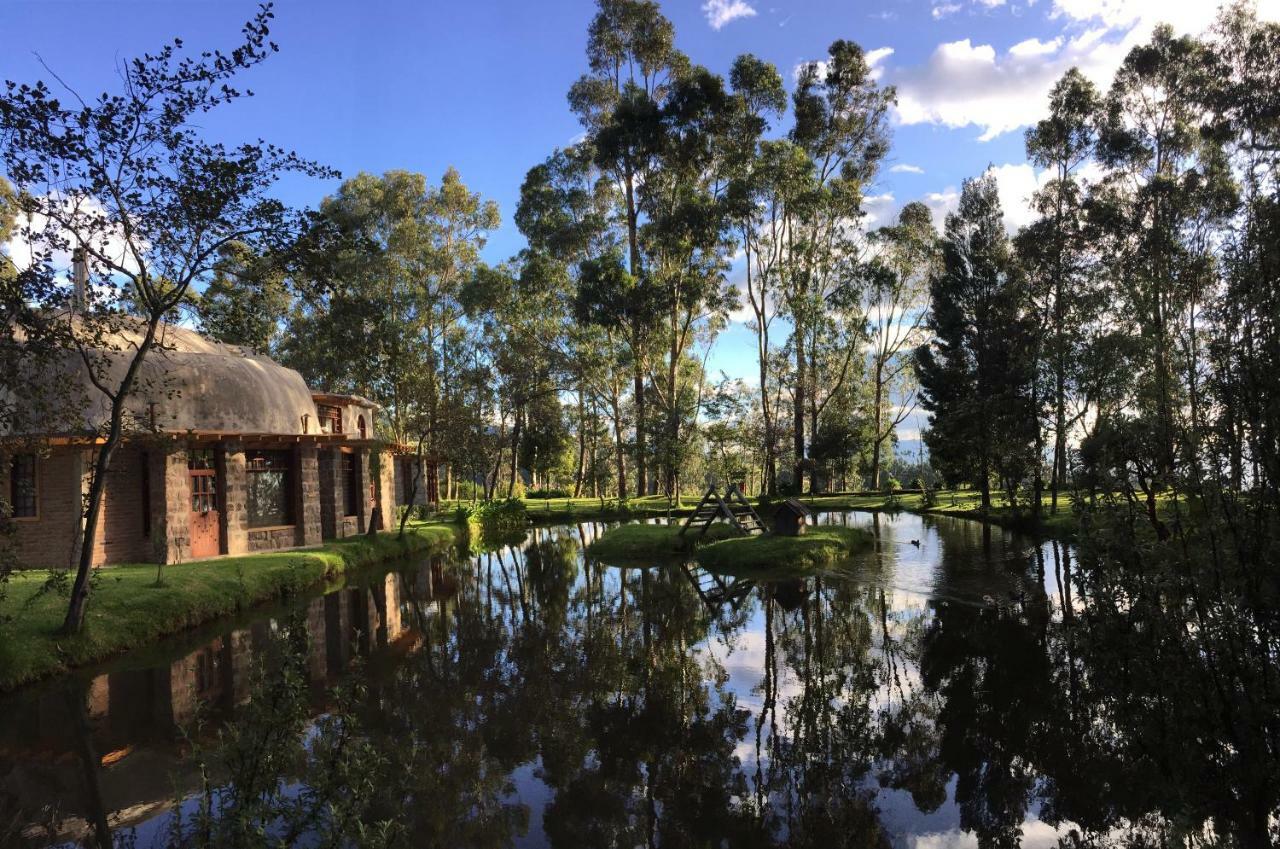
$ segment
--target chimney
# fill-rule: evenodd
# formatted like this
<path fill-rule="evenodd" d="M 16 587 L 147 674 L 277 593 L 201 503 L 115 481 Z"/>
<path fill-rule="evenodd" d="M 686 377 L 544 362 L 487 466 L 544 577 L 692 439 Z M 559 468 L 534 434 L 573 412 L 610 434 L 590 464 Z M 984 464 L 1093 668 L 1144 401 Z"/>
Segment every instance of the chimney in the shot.
<path fill-rule="evenodd" d="M 76 247 L 72 253 L 73 271 L 73 290 L 72 311 L 78 313 L 83 312 L 86 306 L 88 275 L 88 269 L 84 251 L 82 247 Z"/>

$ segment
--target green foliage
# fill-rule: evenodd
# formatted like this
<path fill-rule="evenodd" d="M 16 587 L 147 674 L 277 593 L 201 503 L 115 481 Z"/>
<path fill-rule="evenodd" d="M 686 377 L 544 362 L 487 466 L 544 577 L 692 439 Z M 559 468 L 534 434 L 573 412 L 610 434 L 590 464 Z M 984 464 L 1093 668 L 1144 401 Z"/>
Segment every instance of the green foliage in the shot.
<path fill-rule="evenodd" d="M 529 523 L 529 513 L 523 501 L 518 497 L 481 503 L 479 510 L 479 518 L 486 534 L 498 538 L 504 538 L 516 534 L 523 534 Z"/>

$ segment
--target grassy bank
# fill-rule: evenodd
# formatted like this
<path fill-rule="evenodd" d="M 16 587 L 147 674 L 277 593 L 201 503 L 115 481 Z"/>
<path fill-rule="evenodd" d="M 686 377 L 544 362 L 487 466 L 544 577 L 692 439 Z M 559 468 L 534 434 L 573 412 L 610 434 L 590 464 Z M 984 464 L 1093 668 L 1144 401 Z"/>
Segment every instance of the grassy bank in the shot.
<path fill-rule="evenodd" d="M 706 568 L 722 572 L 784 574 L 800 573 L 836 562 L 849 553 L 871 544 L 872 536 L 866 530 L 832 526 L 813 527 L 800 537 L 764 536 L 748 537 L 734 536 L 728 525 L 716 523 L 704 537 L 682 538 L 678 526 L 633 524 L 611 529 L 589 547 L 589 555 L 611 563 L 649 562 L 690 555 Z"/>
<path fill-rule="evenodd" d="M 15 573 L 0 611 L 6 621 L 0 625 L 0 690 L 8 690 L 36 680 L 94 662 L 261 603 L 319 586 L 350 570 L 452 545 L 458 538 L 458 530 L 450 524 L 415 524 L 406 529 L 406 539 L 398 540 L 394 531 L 331 542 L 316 548 L 221 558 L 163 567 L 158 587 L 156 564 L 111 566 L 97 571 L 82 633 L 72 638 L 58 635 L 67 604 L 64 594 L 40 591 L 51 575 L 42 569 Z"/>
<path fill-rule="evenodd" d="M 565 521 L 603 519 L 636 519 L 686 516 L 693 512 L 701 496 L 686 496 L 673 504 L 664 495 L 633 499 L 621 504 L 616 501 L 591 498 L 524 499 L 529 515 L 534 521 Z M 800 496 L 801 502 L 819 509 L 852 509 L 879 512 L 898 510 L 924 514 L 945 515 L 980 521 L 984 516 L 980 508 L 980 493 L 972 490 L 947 490 L 935 493 L 935 504 L 927 506 L 920 492 L 906 492 L 893 495 L 885 493 L 847 493 L 832 495 Z M 1060 494 L 1057 513 L 1051 513 L 1051 500 L 1046 494 L 1042 501 L 1042 515 L 1038 525 L 1030 516 L 1024 503 L 1019 510 L 1012 509 L 1002 496 L 992 492 L 992 510 L 984 517 L 991 523 L 1003 527 L 1061 538 L 1071 538 L 1079 526 L 1068 495 Z"/>

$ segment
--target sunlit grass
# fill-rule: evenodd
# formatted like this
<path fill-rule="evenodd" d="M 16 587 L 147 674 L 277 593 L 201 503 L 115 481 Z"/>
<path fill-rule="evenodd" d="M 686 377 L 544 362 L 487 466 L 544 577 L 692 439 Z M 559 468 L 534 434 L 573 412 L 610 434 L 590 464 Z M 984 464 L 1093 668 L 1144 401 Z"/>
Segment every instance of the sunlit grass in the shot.
<path fill-rule="evenodd" d="M 395 559 L 414 552 L 447 546 L 457 539 L 457 531 L 450 525 L 414 523 L 401 541 L 394 531 L 331 542 L 317 548 L 230 557 L 160 567 L 150 563 L 113 566 L 96 571 L 82 633 L 70 638 L 58 633 L 68 604 L 65 595 L 42 590 L 52 574 L 45 570 L 21 571 L 11 578 L 6 599 L 0 603 L 0 653 L 0 689 L 8 689 L 78 666 L 88 664 L 266 601 L 302 591 L 338 577 L 347 570 Z"/>

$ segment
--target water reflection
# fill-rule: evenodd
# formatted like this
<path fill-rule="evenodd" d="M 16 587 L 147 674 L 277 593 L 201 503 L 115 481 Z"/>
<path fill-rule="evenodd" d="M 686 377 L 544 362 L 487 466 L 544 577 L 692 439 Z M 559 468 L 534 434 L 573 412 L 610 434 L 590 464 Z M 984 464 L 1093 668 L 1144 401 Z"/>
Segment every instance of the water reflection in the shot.
<path fill-rule="evenodd" d="M 218 784 L 235 787 L 266 786 L 210 741 L 220 722 L 249 735 L 263 719 L 253 669 L 299 670 L 308 687 L 306 752 L 290 759 L 284 785 L 342 790 L 342 803 L 306 821 L 312 842 L 334 833 L 359 844 L 482 846 L 870 846 L 1157 845 L 1226 837 L 1242 845 L 1267 845 L 1275 813 L 1274 750 L 1253 753 L 1236 773 L 1217 742 L 1244 729 L 1216 726 L 1208 712 L 1135 711 L 1161 670 L 1174 648 L 1172 627 L 1148 656 L 1144 634 L 1124 630 L 1123 610 L 1102 601 L 1069 548 L 1039 544 L 957 520 L 852 513 L 820 517 L 875 529 L 876 551 L 818 576 L 780 582 L 721 579 L 678 564 L 622 569 L 583 559 L 582 549 L 603 527 L 591 524 L 535 529 L 521 546 L 406 568 L 171 649 L 165 658 L 133 658 L 78 685 L 23 696 L 4 705 L 0 781 L 5 814 L 33 845 L 112 832 L 144 845 L 199 841 L 199 833 L 168 833 L 174 797 L 190 812 L 200 785 L 196 763 L 215 764 Z M 1218 758 L 1213 787 L 1192 784 L 1192 766 Z M 354 822 L 370 827 L 379 839 L 352 837 Z M 239 843 L 230 831 L 216 832 L 205 843 Z M 280 813 L 258 804 L 253 815 L 267 820 Z M 1158 726 L 1182 715 L 1196 726 Z"/>

